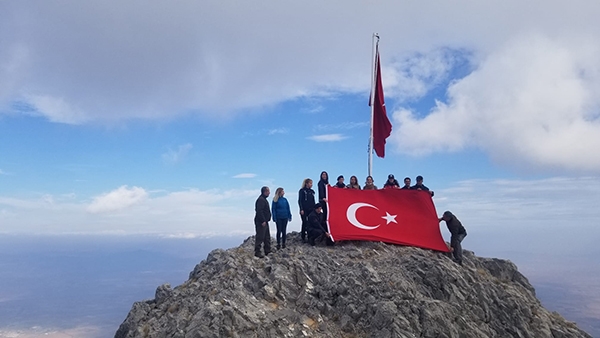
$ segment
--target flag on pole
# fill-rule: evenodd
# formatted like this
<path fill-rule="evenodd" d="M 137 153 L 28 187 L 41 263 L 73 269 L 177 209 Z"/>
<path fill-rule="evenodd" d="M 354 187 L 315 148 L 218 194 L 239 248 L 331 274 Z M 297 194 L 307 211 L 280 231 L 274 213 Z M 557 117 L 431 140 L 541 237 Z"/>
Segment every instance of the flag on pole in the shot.
<path fill-rule="evenodd" d="M 369 102 L 373 107 L 373 117 L 372 121 L 373 135 L 373 147 L 377 155 L 383 159 L 385 156 L 385 146 L 387 137 L 391 135 L 392 126 L 387 116 L 386 111 L 381 75 L 380 60 L 379 53 L 377 47 L 375 60 L 376 64 L 375 86 L 373 98 L 373 102 Z"/>
<path fill-rule="evenodd" d="M 328 187 L 327 195 L 328 213 L 328 223 L 331 236 L 334 241 L 345 240 L 358 240 L 377 241 L 425 248 L 448 253 L 448 248 L 442 237 L 438 219 L 433 201 L 429 193 L 425 191 L 397 189 L 369 190 L 339 189 Z"/>

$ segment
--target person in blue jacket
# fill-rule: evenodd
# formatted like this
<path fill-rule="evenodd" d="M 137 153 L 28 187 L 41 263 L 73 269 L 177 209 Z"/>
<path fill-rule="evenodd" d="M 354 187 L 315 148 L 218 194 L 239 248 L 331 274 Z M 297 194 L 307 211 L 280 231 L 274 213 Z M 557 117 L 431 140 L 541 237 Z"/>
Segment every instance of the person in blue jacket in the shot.
<path fill-rule="evenodd" d="M 276 191 L 272 201 L 272 218 L 276 223 L 277 231 L 276 236 L 277 244 L 276 248 L 279 249 L 286 247 L 286 235 L 287 223 L 292 220 L 292 216 L 289 204 L 287 200 L 284 196 L 285 192 L 283 188 L 279 186 Z"/>

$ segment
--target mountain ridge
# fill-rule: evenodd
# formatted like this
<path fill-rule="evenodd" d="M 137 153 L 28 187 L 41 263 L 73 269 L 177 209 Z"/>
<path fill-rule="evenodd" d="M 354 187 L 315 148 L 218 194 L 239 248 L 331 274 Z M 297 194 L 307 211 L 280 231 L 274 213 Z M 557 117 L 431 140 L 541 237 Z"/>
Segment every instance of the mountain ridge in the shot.
<path fill-rule="evenodd" d="M 472 252 L 464 249 L 464 266 L 454 263 L 446 254 L 424 249 L 374 242 L 350 241 L 339 243 L 332 247 L 320 245 L 313 247 L 303 244 L 298 233 L 288 234 L 287 248 L 273 252 L 265 260 L 253 257 L 254 238 L 250 237 L 236 248 L 213 250 L 205 260 L 196 265 L 186 282 L 173 289 L 167 283 L 158 287 L 154 299 L 135 303 L 116 333 L 115 338 L 138 337 L 554 337 L 592 337 L 558 314 L 545 309 L 535 295 L 535 290 L 512 262 L 503 259 L 478 257 Z"/>

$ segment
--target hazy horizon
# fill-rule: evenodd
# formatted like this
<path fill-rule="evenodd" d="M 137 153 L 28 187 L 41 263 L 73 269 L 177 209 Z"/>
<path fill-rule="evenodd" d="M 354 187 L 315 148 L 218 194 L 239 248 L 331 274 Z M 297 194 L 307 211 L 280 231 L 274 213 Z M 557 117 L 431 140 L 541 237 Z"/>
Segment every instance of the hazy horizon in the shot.
<path fill-rule="evenodd" d="M 189 272 L 214 249 L 238 246 L 246 237 L 236 236 L 205 238 L 170 239 L 153 236 L 58 236 L 0 235 L 0 266 L 4 272 L 0 279 L 0 337 L 27 338 L 43 334 L 51 338 L 84 335 L 88 337 L 104 337 L 113 335 L 135 301 L 153 299 L 156 288 L 163 283 L 169 283 L 174 287 L 187 280 Z M 520 270 L 532 283 L 541 302 L 547 309 L 557 312 L 594 336 L 600 335 L 600 312 L 596 304 L 600 304 L 600 271 L 591 256 L 586 260 L 574 255 L 558 261 L 552 257 L 553 265 L 548 265 L 541 257 L 521 252 L 498 252 L 497 258 L 508 259 L 516 263 Z M 465 240 L 465 248 L 489 257 L 497 248 L 481 248 Z"/>

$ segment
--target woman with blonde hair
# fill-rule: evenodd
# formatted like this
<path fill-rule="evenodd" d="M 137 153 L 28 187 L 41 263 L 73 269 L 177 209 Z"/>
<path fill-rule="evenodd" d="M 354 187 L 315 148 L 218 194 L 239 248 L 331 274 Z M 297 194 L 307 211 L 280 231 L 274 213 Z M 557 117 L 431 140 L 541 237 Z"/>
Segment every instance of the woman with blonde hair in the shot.
<path fill-rule="evenodd" d="M 300 216 L 302 221 L 301 230 L 301 237 L 303 242 L 306 242 L 308 221 L 308 217 L 314 209 L 315 204 L 315 192 L 312 188 L 313 184 L 313 179 L 307 178 L 303 180 L 302 187 L 298 194 L 298 201 L 300 212 Z"/>
<path fill-rule="evenodd" d="M 272 201 L 272 219 L 276 222 L 277 232 L 276 236 L 277 244 L 277 249 L 284 248 L 286 247 L 286 235 L 287 223 L 292 220 L 292 217 L 289 204 L 287 200 L 284 196 L 285 192 L 283 188 L 279 186 L 276 191 Z"/>
<path fill-rule="evenodd" d="M 358 180 L 356 176 L 351 176 L 350 179 L 350 184 L 346 187 L 349 189 L 356 189 L 361 190 L 361 186 L 358 184 Z"/>

